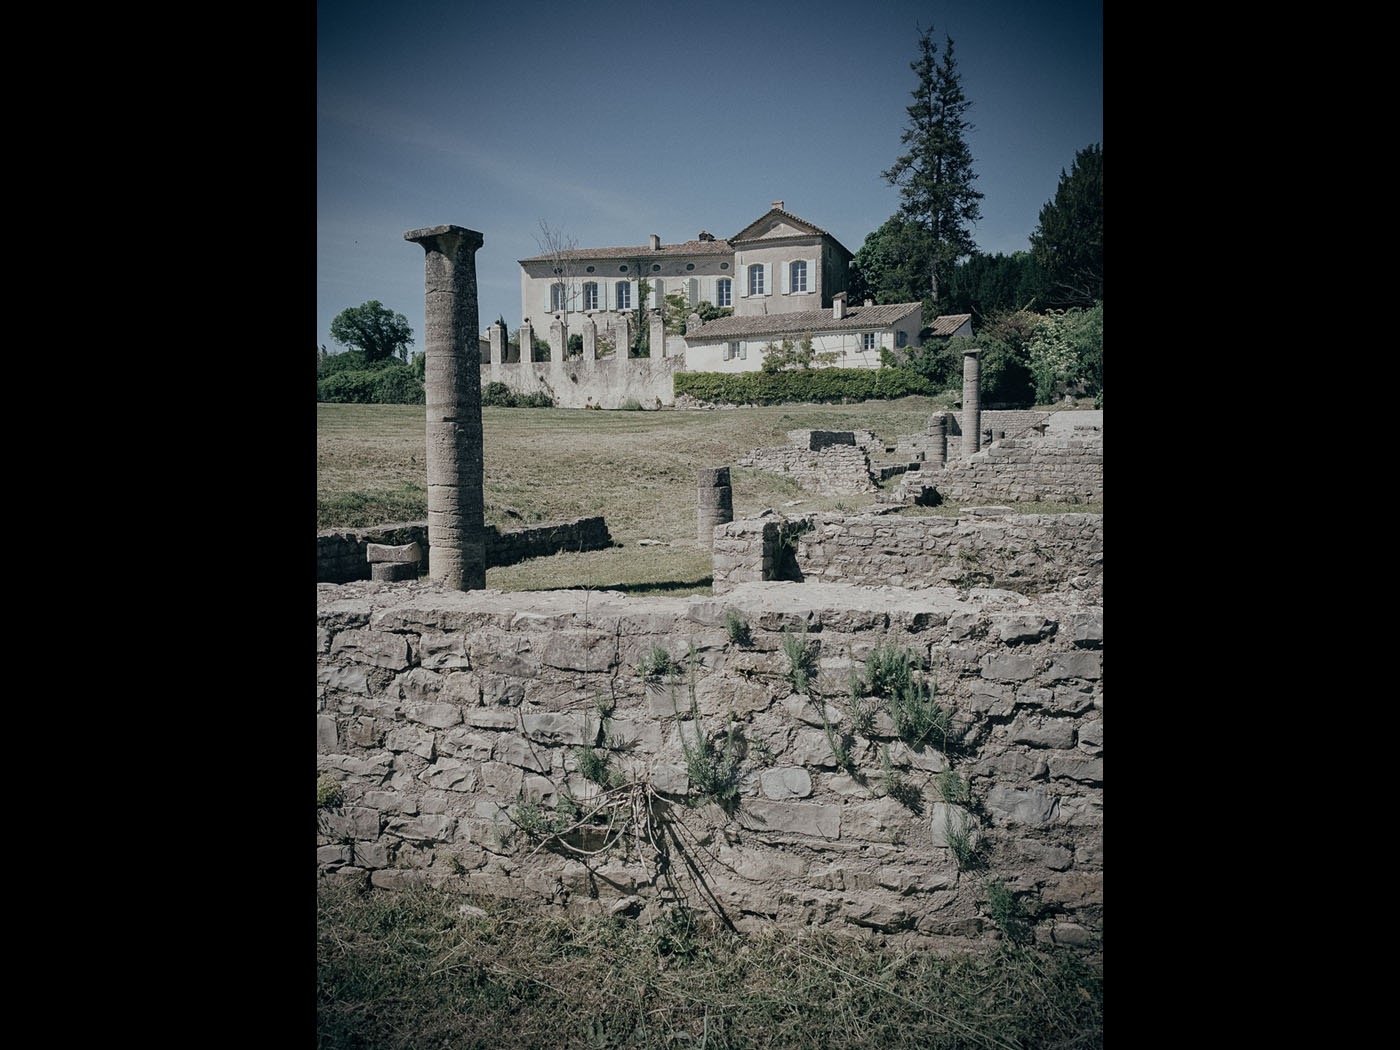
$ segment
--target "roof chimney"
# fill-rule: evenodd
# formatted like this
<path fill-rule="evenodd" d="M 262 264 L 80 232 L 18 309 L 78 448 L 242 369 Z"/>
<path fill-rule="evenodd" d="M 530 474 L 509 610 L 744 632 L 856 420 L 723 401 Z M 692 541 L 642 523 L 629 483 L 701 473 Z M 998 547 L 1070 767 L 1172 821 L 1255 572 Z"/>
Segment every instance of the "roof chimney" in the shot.
<path fill-rule="evenodd" d="M 846 315 L 846 303 L 847 293 L 843 291 L 833 294 L 833 319 L 837 320 L 844 319 Z"/>
<path fill-rule="evenodd" d="M 785 201 L 780 200 L 771 202 L 771 207 L 776 209 L 783 210 Z"/>
<path fill-rule="evenodd" d="M 661 244 L 659 235 L 653 233 L 650 236 L 650 246 L 652 250 L 660 250 Z"/>

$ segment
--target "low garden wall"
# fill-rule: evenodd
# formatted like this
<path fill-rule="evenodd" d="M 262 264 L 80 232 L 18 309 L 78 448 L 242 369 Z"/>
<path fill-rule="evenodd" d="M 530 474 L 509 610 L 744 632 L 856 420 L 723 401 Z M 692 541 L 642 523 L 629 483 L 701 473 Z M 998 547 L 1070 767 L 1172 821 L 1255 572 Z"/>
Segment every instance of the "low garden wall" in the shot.
<path fill-rule="evenodd" d="M 870 589 L 830 583 L 739 583 L 723 595 L 676 598 L 629 597 L 609 592 L 450 592 L 426 581 L 317 585 L 317 873 L 385 887 L 426 884 L 645 919 L 679 906 L 744 932 L 774 925 L 826 928 L 950 948 L 985 944 L 1020 922 L 1040 941 L 1097 950 L 1102 934 L 1102 608 L 1068 591 L 1032 599 L 1006 591 Z"/>
<path fill-rule="evenodd" d="M 501 532 L 494 526 L 487 525 L 485 546 L 487 567 L 510 565 L 529 558 L 552 555 L 560 552 L 605 549 L 613 543 L 603 517 L 595 516 Z M 397 546 L 417 542 L 423 550 L 422 567 L 426 571 L 429 546 L 427 522 L 413 522 L 356 530 L 330 530 L 317 533 L 317 582 L 341 583 L 371 579 L 371 569 L 367 559 L 367 548 L 370 543 Z"/>

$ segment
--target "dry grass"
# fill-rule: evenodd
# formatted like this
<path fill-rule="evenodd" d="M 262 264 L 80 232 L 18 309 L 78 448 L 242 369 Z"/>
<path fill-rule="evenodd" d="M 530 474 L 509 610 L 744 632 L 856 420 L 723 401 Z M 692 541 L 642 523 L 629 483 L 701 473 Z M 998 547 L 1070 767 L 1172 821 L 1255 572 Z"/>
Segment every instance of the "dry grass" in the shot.
<path fill-rule="evenodd" d="M 786 432 L 793 429 L 872 430 L 890 446 L 902 435 L 924 432 L 930 413 L 949 406 L 930 397 L 848 405 L 796 405 L 708 411 L 604 411 L 483 408 L 485 520 L 501 528 L 601 514 L 619 547 L 608 551 L 566 554 L 488 571 L 487 587 L 514 590 L 585 586 L 671 593 L 708 592 L 711 569 L 710 553 L 696 541 L 696 485 L 698 469 L 730 465 L 735 518 L 754 517 L 763 510 L 860 510 L 874 501 L 872 495 L 818 496 L 775 474 L 733 466 L 736 460 L 753 449 L 787 444 Z M 425 420 L 422 406 L 317 404 L 317 529 L 354 528 L 426 518 Z"/>
<path fill-rule="evenodd" d="M 949 401 L 925 397 L 845 405 L 789 405 L 706 411 L 607 411 L 483 408 L 485 521 L 502 529 L 602 514 L 617 547 L 605 551 L 565 554 L 487 570 L 487 587 L 508 591 L 579 587 L 671 594 L 709 593 L 711 553 L 696 540 L 697 470 L 730 465 L 735 519 L 755 517 L 765 509 L 796 513 L 827 510 L 859 512 L 874 503 L 874 494 L 823 496 L 808 492 L 777 474 L 733 466 L 738 459 L 754 449 L 788 444 L 786 433 L 793 429 L 870 430 L 890 447 L 903 435 L 925 432 L 931 412 L 952 409 Z M 358 528 L 427 518 L 424 406 L 317 404 L 317 529 Z"/>
<path fill-rule="evenodd" d="M 692 922 L 682 910 L 657 923 L 571 916 L 502 901 L 472 900 L 441 890 L 369 891 L 318 883 L 317 1042 L 319 1050 L 412 1050 L 427 1047 L 539 1050 L 546 1048 L 699 1047 L 720 1048 L 851 1048 L 971 1050 L 1089 1050 L 1103 1047 L 1101 970 L 1074 955 L 1005 945 L 988 953 L 943 958 L 925 950 L 881 948 L 863 940 L 804 931 L 736 936 Z"/>

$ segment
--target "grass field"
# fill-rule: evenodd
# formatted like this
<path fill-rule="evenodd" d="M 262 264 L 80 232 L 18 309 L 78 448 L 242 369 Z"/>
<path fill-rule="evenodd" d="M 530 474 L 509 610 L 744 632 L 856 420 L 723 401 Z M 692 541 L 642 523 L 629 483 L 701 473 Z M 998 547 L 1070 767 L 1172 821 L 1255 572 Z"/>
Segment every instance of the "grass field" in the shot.
<path fill-rule="evenodd" d="M 870 430 L 892 447 L 902 435 L 923 433 L 934 410 L 952 410 L 951 401 L 925 397 L 845 405 L 788 405 L 705 411 L 599 411 L 484 407 L 483 412 L 485 521 L 502 529 L 602 514 L 617 546 L 607 551 L 566 554 L 488 570 L 487 587 L 509 591 L 575 586 L 675 594 L 709 593 L 712 556 L 696 539 L 697 469 L 730 466 L 735 519 L 751 518 L 767 508 L 789 513 L 829 510 L 860 511 L 874 503 L 874 494 L 827 496 L 810 493 L 777 474 L 734 466 L 738 459 L 754 449 L 788 444 L 786 433 L 793 429 Z M 317 404 L 317 529 L 356 528 L 427 519 L 424 406 L 329 404 Z"/>

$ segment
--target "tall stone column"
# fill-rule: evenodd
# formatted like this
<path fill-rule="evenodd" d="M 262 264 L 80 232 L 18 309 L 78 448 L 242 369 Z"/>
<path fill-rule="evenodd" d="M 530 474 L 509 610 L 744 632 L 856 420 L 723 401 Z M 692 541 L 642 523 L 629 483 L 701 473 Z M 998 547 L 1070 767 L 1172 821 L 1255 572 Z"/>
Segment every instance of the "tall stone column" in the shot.
<path fill-rule="evenodd" d="M 426 336 L 425 387 L 427 414 L 427 446 L 429 578 L 453 590 L 485 589 L 483 433 L 480 400 L 480 356 L 475 252 L 483 245 L 483 234 L 454 224 L 406 231 L 403 239 L 421 245 L 425 251 Z"/>
<path fill-rule="evenodd" d="M 981 433 L 980 420 L 980 348 L 963 350 L 962 428 L 962 444 L 960 458 L 966 459 L 979 450 Z"/>

